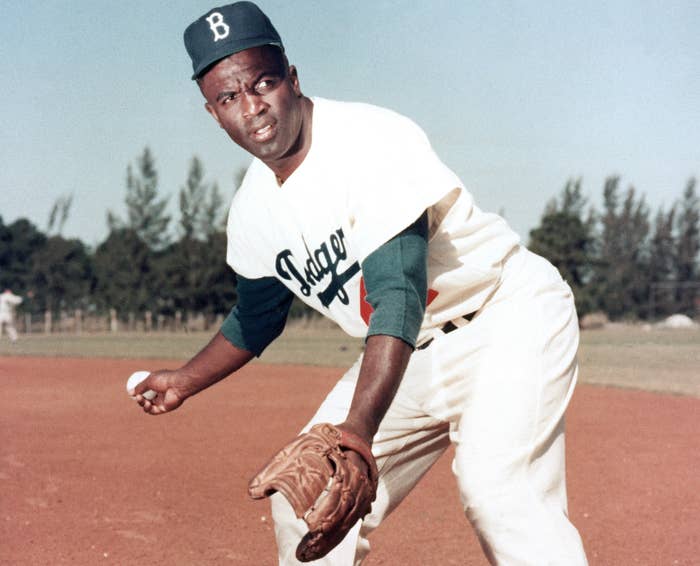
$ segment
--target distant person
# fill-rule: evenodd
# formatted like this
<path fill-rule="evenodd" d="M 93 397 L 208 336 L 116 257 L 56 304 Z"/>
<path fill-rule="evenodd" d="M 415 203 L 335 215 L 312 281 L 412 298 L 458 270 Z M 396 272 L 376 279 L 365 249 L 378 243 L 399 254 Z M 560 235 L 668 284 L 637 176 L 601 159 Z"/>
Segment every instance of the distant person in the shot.
<path fill-rule="evenodd" d="M 15 307 L 23 302 L 22 297 L 15 295 L 10 289 L 5 289 L 3 293 L 0 296 L 0 338 L 3 333 L 3 329 L 6 329 L 9 337 L 13 343 L 17 341 L 17 332 L 14 323 Z"/>

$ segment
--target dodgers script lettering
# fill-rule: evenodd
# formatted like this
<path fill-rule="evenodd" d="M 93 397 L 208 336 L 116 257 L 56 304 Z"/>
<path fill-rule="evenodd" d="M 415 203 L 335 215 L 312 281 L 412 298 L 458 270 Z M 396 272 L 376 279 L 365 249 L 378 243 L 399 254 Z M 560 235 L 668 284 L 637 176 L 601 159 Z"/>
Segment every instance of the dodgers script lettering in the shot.
<path fill-rule="evenodd" d="M 313 289 L 320 284 L 330 276 L 330 280 L 325 288 L 316 295 L 323 306 L 327 307 L 337 298 L 344 305 L 349 304 L 349 297 L 344 285 L 360 270 L 359 263 L 356 261 L 343 271 L 338 273 L 340 263 L 347 259 L 347 253 L 343 230 L 339 229 L 329 236 L 328 241 L 324 242 L 316 249 L 312 251 L 306 246 L 307 258 L 300 263 L 297 263 L 292 252 L 288 249 L 281 251 L 276 257 L 276 270 L 279 276 L 286 280 L 295 280 L 299 285 L 299 290 L 303 296 L 309 297 Z"/>

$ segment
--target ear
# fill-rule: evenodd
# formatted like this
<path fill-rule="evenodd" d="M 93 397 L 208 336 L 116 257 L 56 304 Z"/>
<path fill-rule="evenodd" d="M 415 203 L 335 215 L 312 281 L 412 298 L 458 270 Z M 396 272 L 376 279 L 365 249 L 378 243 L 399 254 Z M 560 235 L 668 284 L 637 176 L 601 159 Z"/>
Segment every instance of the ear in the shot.
<path fill-rule="evenodd" d="M 220 119 L 215 109 L 212 105 L 207 102 L 204 106 L 207 111 L 215 120 L 220 127 L 222 127 Z"/>
<path fill-rule="evenodd" d="M 288 71 L 288 75 L 294 91 L 298 98 L 303 96 L 300 86 L 296 67 L 294 65 L 290 65 Z"/>

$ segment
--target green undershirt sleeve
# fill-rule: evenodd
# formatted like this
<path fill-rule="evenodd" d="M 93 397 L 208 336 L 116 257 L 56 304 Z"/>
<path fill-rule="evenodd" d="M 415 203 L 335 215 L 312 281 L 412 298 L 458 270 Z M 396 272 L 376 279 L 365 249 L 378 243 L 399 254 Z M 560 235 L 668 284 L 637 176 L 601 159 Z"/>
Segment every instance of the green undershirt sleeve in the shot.
<path fill-rule="evenodd" d="M 428 225 L 427 212 L 423 214 L 417 221 L 369 255 L 362 264 L 362 271 L 367 291 L 366 300 L 373 309 L 367 335 L 389 335 L 400 339 L 414 347 L 425 314 L 427 291 L 427 258 L 428 246 L 427 241 Z"/>
<path fill-rule="evenodd" d="M 259 357 L 267 346 L 282 333 L 285 326 L 288 314 L 293 298 L 293 293 L 274 277 L 266 277 L 255 279 L 250 279 L 237 275 L 237 286 L 238 302 L 225 320 L 220 329 L 223 336 L 236 347 L 249 351 Z"/>

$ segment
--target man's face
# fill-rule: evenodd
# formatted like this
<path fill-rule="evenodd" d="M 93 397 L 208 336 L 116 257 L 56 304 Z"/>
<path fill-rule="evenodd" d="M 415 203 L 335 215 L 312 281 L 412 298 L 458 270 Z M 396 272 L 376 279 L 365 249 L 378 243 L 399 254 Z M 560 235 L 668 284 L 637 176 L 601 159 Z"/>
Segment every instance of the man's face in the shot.
<path fill-rule="evenodd" d="M 199 83 L 202 93 L 207 101 L 205 107 L 235 143 L 263 161 L 276 173 L 280 169 L 288 169 L 289 162 L 298 159 L 296 166 L 303 160 L 303 147 L 304 106 L 296 72 L 293 66 L 287 68 L 285 58 L 273 47 L 266 46 L 245 50 L 220 61 L 206 73 Z"/>

